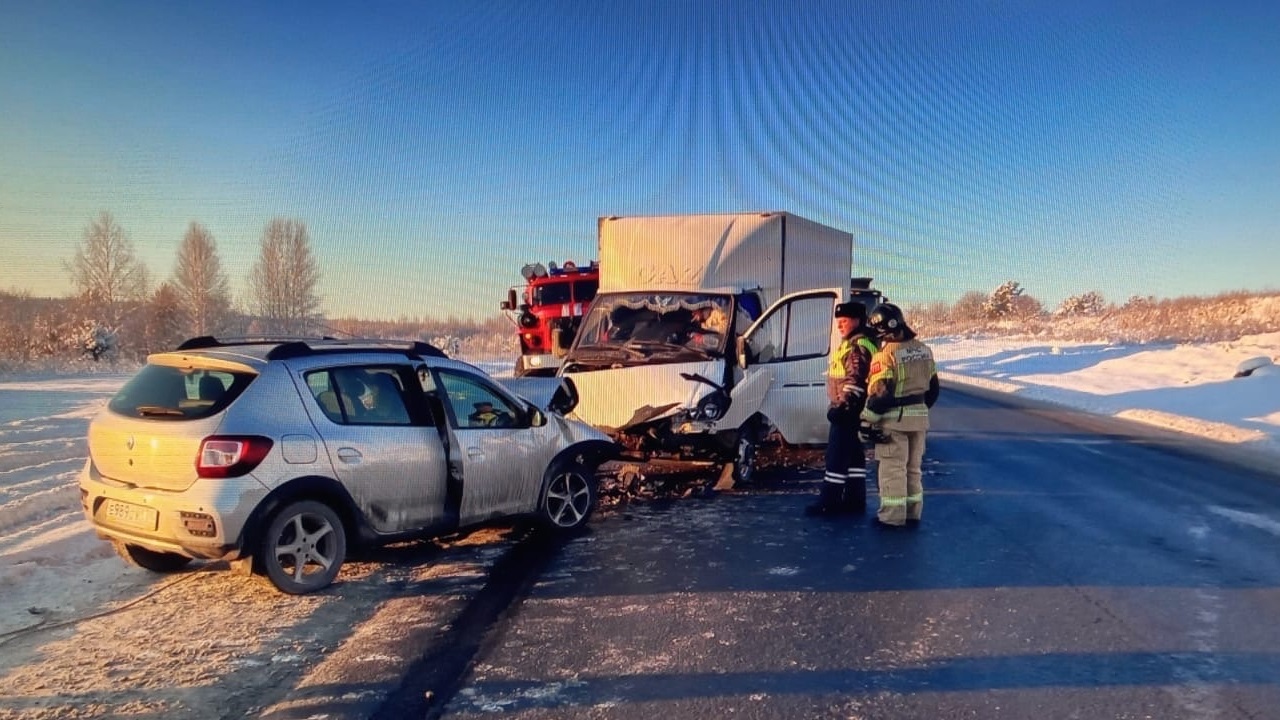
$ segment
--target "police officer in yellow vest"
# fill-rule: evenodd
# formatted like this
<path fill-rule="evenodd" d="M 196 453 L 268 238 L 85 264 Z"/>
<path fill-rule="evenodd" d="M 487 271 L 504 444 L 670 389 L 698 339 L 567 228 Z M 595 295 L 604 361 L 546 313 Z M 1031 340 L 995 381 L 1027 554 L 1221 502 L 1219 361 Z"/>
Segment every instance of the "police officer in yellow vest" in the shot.
<path fill-rule="evenodd" d="M 922 466 L 926 434 L 929 427 L 929 410 L 937 399 L 939 388 L 935 362 L 931 351 L 907 325 L 899 307 L 884 302 L 870 313 L 867 323 L 880 342 L 880 349 L 873 355 L 868 380 L 867 402 L 861 414 L 863 425 L 860 435 L 874 443 L 876 457 L 879 462 L 878 476 L 880 499 L 877 519 L 883 526 L 898 527 L 921 518 L 923 501 Z"/>
<path fill-rule="evenodd" d="M 807 515 L 822 515 L 865 512 L 866 504 L 866 475 L 864 450 L 858 436 L 859 417 L 865 398 L 867 377 L 872 353 L 876 352 L 876 344 L 865 334 L 866 307 L 857 301 L 838 304 L 834 312 L 836 328 L 842 339 L 835 352 L 831 355 L 827 377 L 829 435 L 825 455 L 825 473 L 818 500 L 806 508 Z"/>

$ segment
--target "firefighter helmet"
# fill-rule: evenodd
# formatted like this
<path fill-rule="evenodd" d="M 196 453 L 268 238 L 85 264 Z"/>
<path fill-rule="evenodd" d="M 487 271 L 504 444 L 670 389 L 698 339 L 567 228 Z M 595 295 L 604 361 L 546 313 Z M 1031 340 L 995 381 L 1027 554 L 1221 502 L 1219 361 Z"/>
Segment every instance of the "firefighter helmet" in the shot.
<path fill-rule="evenodd" d="M 867 321 L 868 326 L 875 330 L 879 334 L 883 335 L 899 333 L 907 328 L 903 314 L 899 307 L 891 303 L 880 303 L 870 314 Z"/>

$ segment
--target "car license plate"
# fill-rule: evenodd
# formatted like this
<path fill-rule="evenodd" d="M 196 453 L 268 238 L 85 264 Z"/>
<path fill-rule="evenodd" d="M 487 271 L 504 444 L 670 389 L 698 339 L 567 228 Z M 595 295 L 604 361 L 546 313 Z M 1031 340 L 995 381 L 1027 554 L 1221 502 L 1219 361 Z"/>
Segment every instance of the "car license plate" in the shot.
<path fill-rule="evenodd" d="M 151 508 L 112 500 L 108 500 L 104 512 L 107 518 L 119 524 L 150 530 L 155 530 L 157 522 L 158 514 L 156 510 Z"/>

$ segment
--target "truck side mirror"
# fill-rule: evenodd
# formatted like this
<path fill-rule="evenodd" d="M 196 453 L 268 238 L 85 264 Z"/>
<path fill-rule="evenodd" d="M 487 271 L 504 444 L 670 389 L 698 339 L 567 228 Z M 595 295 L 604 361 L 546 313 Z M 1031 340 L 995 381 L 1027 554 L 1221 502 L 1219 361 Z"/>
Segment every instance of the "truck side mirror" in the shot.
<path fill-rule="evenodd" d="M 517 301 L 515 289 L 509 289 L 507 299 L 500 304 L 500 309 L 505 310 L 514 310 L 517 306 Z"/>
<path fill-rule="evenodd" d="M 746 369 L 748 366 L 749 347 L 745 336 L 740 335 L 735 338 L 735 349 L 737 358 L 739 365 L 742 369 Z"/>
<path fill-rule="evenodd" d="M 575 333 L 572 328 L 556 327 L 551 330 L 551 345 L 553 354 L 558 357 L 562 357 L 567 353 L 573 342 Z"/>

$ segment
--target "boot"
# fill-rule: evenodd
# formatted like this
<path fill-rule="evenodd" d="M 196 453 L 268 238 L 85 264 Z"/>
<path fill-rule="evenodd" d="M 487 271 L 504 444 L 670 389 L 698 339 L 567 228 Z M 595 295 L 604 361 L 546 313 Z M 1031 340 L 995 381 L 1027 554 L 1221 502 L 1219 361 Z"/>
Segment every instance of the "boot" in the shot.
<path fill-rule="evenodd" d="M 867 507 L 867 493 L 865 477 L 851 476 L 842 489 L 839 505 L 842 512 L 849 514 L 864 514 Z"/>
<path fill-rule="evenodd" d="M 833 515 L 842 512 L 841 501 L 843 490 L 846 485 L 822 481 L 819 498 L 805 508 L 805 514 L 811 516 Z"/>

